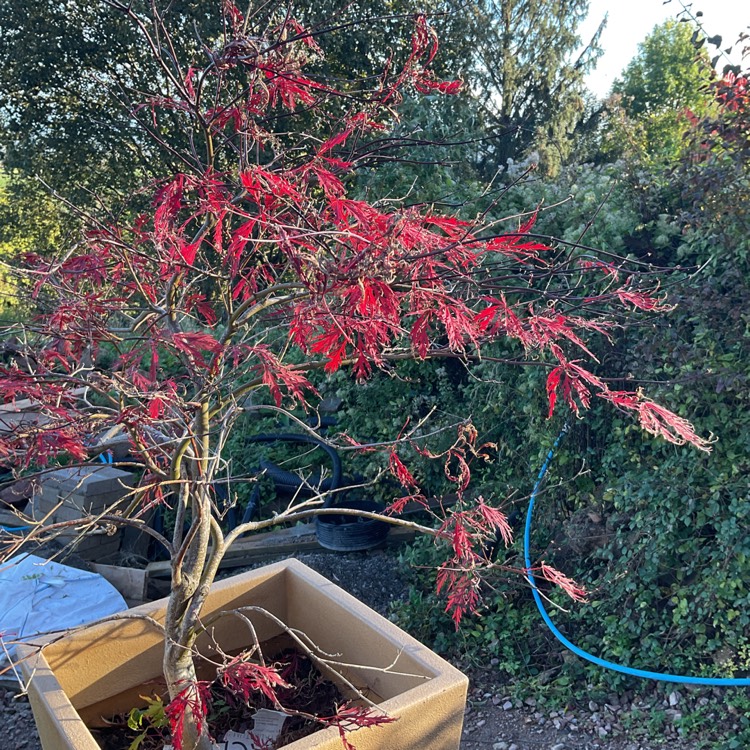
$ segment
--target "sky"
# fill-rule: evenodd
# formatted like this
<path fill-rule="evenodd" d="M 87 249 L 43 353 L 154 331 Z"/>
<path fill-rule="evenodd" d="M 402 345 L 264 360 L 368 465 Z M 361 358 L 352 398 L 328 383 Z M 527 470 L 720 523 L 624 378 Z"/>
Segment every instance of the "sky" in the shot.
<path fill-rule="evenodd" d="M 605 51 L 598 63 L 596 70 L 587 77 L 587 84 L 597 97 L 606 97 L 613 82 L 637 53 L 639 45 L 655 26 L 670 18 L 675 18 L 682 8 L 680 0 L 614 0 L 590 0 L 589 16 L 580 29 L 580 37 L 588 42 L 604 16 L 608 13 L 608 22 L 600 43 Z M 733 45 L 742 29 L 750 34 L 750 0 L 682 0 L 693 14 L 703 10 L 703 15 L 700 20 L 709 37 L 719 33 L 723 38 L 722 48 Z M 732 54 L 732 63 L 740 63 L 739 56 Z"/>

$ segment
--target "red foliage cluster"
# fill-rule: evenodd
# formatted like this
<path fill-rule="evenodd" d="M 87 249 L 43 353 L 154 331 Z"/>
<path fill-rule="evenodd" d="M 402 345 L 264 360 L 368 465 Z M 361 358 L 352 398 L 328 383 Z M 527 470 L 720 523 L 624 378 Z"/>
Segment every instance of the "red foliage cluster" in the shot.
<path fill-rule="evenodd" d="M 136 445 L 159 452 L 150 425 L 183 418 L 191 409 L 188 383 L 218 382 L 230 367 L 256 373 L 279 406 L 285 397 L 302 404 L 313 392 L 304 371 L 320 362 L 328 373 L 349 364 L 358 379 L 406 354 L 421 358 L 447 353 L 469 356 L 498 336 L 516 340 L 533 357 L 551 356 L 557 363 L 548 377 L 551 415 L 559 392 L 574 411 L 589 405 L 592 389 L 619 408 L 636 410 L 644 427 L 675 442 L 687 441 L 707 450 L 707 443 L 669 413 L 654 409 L 638 394 L 617 394 L 563 351 L 565 342 L 592 358 L 584 334 L 608 332 L 612 325 L 601 312 L 602 302 L 656 310 L 662 304 L 630 274 L 617 287 L 611 284 L 612 270 L 582 260 L 577 271 L 593 293 L 577 301 L 577 313 L 566 312 L 566 297 L 557 290 L 544 293 L 533 278 L 553 279 L 558 271 L 551 248 L 532 237 L 534 215 L 514 232 L 494 235 L 479 223 L 415 208 L 386 208 L 347 197 L 343 178 L 355 163 L 349 143 L 381 128 L 384 109 L 405 85 L 432 86 L 429 69 L 437 49 L 437 39 L 423 16 L 418 16 L 410 55 L 396 76 L 386 71 L 370 100 L 346 114 L 343 127 L 302 158 L 283 151 L 234 171 L 213 167 L 176 175 L 157 186 L 150 214 L 139 215 L 130 225 L 97 225 L 88 232 L 85 248 L 60 262 L 35 259 L 35 295 L 54 291 L 54 309 L 37 324 L 46 341 L 36 352 L 36 371 L 25 374 L 12 366 L 0 368 L 5 394 L 42 403 L 49 421 L 43 433 L 16 433 L 0 438 L 0 455 L 24 457 L 25 464 L 43 463 L 63 451 L 83 459 L 93 420 L 57 395 L 80 383 L 103 394 L 119 391 L 117 420 L 129 426 Z M 278 137 L 258 125 L 259 116 L 277 107 L 293 113 L 299 105 L 322 107 L 331 90 L 301 73 L 309 54 L 320 54 L 311 37 L 291 18 L 271 31 L 268 42 L 243 36 L 240 12 L 227 5 L 229 36 L 203 70 L 191 66 L 175 97 L 150 102 L 155 111 L 168 105 L 193 113 L 217 138 L 238 135 L 262 151 L 279 151 Z M 242 97 L 231 97 L 231 116 L 219 97 L 199 97 L 199 85 L 240 68 L 249 81 Z M 282 357 L 288 343 L 276 335 L 272 345 L 239 332 L 285 326 L 290 342 L 311 358 L 307 364 L 290 364 Z M 113 373 L 82 367 L 83 360 L 94 361 L 105 343 L 120 352 Z M 177 357 L 186 368 L 183 381 L 162 378 L 159 367 L 165 356 Z M 456 471 L 448 477 L 463 489 L 469 478 L 456 451 Z M 498 285 L 485 269 L 495 265 L 512 283 Z M 597 273 L 608 282 L 605 291 L 593 294 Z"/>
<path fill-rule="evenodd" d="M 320 717 L 319 721 L 328 726 L 335 726 L 338 730 L 343 746 L 345 750 L 357 750 L 348 740 L 346 733 L 362 727 L 376 727 L 392 723 L 395 719 L 370 707 L 351 704 L 345 704 L 339 708 L 335 715 L 328 717 Z"/>
<path fill-rule="evenodd" d="M 165 713 L 169 723 L 173 747 L 177 750 L 183 750 L 183 738 L 187 721 L 193 722 L 198 733 L 202 732 L 211 703 L 211 696 L 210 683 L 203 681 L 195 681 L 185 686 L 170 702 L 165 708 Z"/>
<path fill-rule="evenodd" d="M 290 687 L 281 676 L 276 665 L 269 666 L 252 662 L 240 655 L 235 657 L 222 667 L 220 678 L 224 686 L 235 695 L 240 696 L 247 702 L 255 692 L 260 692 L 274 703 L 278 705 L 277 689 Z"/>
<path fill-rule="evenodd" d="M 726 156 L 736 159 L 746 159 L 750 146 L 750 74 L 746 73 L 742 74 L 729 71 L 722 77 L 711 82 L 711 90 L 716 106 L 705 116 L 699 117 L 690 111 L 685 112 L 692 129 L 687 135 L 697 141 L 701 148 L 692 158 L 696 161 L 707 160 L 713 152 L 721 157 Z"/>
<path fill-rule="evenodd" d="M 747 75 L 739 75 L 729 71 L 724 77 L 717 82 L 716 87 L 716 99 L 726 111 L 746 114 L 750 105 L 750 88 Z"/>
<path fill-rule="evenodd" d="M 542 561 L 539 570 L 544 578 L 548 581 L 561 588 L 568 596 L 577 601 L 585 601 L 586 595 L 586 591 L 577 584 L 571 579 L 552 567 Z"/>
<path fill-rule="evenodd" d="M 453 511 L 440 528 L 441 535 L 450 540 L 453 555 L 438 570 L 437 584 L 438 592 L 446 591 L 446 612 L 450 612 L 457 630 L 464 615 L 475 611 L 481 602 L 480 589 L 481 580 L 480 573 L 488 565 L 487 552 L 496 539 L 502 539 L 507 547 L 512 543 L 513 535 L 507 516 L 500 510 L 487 504 L 481 496 L 468 507 L 460 507 Z"/>
<path fill-rule="evenodd" d="M 53 294 L 52 312 L 38 320 L 34 371 L 23 371 L 14 364 L 0 366 L 0 380 L 7 397 L 33 399 L 44 413 L 44 425 L 1 435 L 0 454 L 25 466 L 44 463 L 63 453 L 83 461 L 90 435 L 109 423 L 123 424 L 154 478 L 171 459 L 169 440 L 183 441 L 200 405 L 209 401 L 216 419 L 254 387 L 267 387 L 277 407 L 285 400 L 303 405 L 315 392 L 305 374 L 313 367 L 332 372 L 348 364 L 359 379 L 401 357 L 480 356 L 483 344 L 502 337 L 518 342 L 528 357 L 552 360 L 547 385 L 551 417 L 559 396 L 577 414 L 596 395 L 622 410 L 635 412 L 643 428 L 672 442 L 710 449 L 686 421 L 636 392 L 614 391 L 569 351 L 595 359 L 586 338 L 593 333 L 607 337 L 613 326 L 606 309 L 663 310 L 663 302 L 633 274 L 609 262 L 556 260 L 559 254 L 533 236 L 534 214 L 515 231 L 498 233 L 478 222 L 438 214 L 426 207 L 386 207 L 347 196 L 346 175 L 357 165 L 356 144 L 384 127 L 383 121 L 404 85 L 452 92 L 454 85 L 436 84 L 428 70 L 437 50 L 437 39 L 423 16 L 416 17 L 411 53 L 396 75 L 386 69 L 376 90 L 336 121 L 344 125 L 312 148 L 284 149 L 277 135 L 261 126 L 270 111 L 315 107 L 322 113 L 332 90 L 302 73 L 305 63 L 320 52 L 312 38 L 290 17 L 261 40 L 245 36 L 242 15 L 227 4 L 227 39 L 202 70 L 191 65 L 173 98 L 149 101 L 155 115 L 164 107 L 190 113 L 214 138 L 243 140 L 238 167 L 220 169 L 213 162 L 191 173 L 179 173 L 155 187 L 151 210 L 128 224 L 96 223 L 87 234 L 84 248 L 60 261 L 33 259 L 34 295 Z M 506 533 L 502 519 L 491 520 L 478 509 L 448 518 L 456 558 L 441 572 L 441 585 L 449 589 L 456 620 L 475 603 L 475 574 L 453 572 L 477 567 L 469 549 L 488 528 Z M 469 484 L 469 459 L 483 454 L 467 426 L 444 456 L 446 476 L 462 494 Z M 109 413 L 83 408 L 69 393 L 83 385 L 107 401 Z M 420 501 L 416 480 L 393 450 L 390 471 Z M 118 351 L 115 365 L 108 371 L 91 366 L 105 345 Z M 239 70 L 245 83 L 241 95 L 226 95 L 227 78 Z M 161 363 L 169 359 L 181 362 L 182 374 L 164 376 Z M 307 358 L 291 363 L 286 356 L 292 344 Z M 217 85 L 211 98 L 204 90 L 212 80 Z M 251 162 L 250 153 L 266 155 Z"/>

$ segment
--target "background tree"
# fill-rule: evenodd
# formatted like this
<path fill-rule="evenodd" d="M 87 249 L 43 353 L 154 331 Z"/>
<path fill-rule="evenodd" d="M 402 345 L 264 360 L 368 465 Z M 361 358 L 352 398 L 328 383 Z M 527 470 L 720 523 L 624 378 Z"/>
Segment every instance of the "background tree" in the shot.
<path fill-rule="evenodd" d="M 8 176 L 41 177 L 48 185 L 79 205 L 90 205 L 93 193 L 129 194 L 134 186 L 157 174 L 188 168 L 175 148 L 181 148 L 179 127 L 163 128 L 157 140 L 148 137 L 149 111 L 140 109 L 143 91 L 157 91 L 167 86 L 163 70 L 157 66 L 135 31 L 117 14 L 106 10 L 98 0 L 75 0 L 64 5 L 44 0 L 28 10 L 13 0 L 3 0 L 0 4 L 3 32 L 0 42 L 1 79 L 4 95 L 0 108 L 0 153 Z M 310 61 L 320 75 L 339 81 L 365 79 L 384 66 L 390 54 L 400 55 L 407 49 L 411 14 L 416 11 L 416 4 L 405 1 L 395 7 L 338 3 L 300 5 L 295 12 L 316 34 L 337 26 L 342 33 L 330 34 L 332 52 L 324 60 Z M 175 53 L 194 54 L 202 44 L 211 44 L 220 32 L 214 12 L 215 0 L 180 0 L 161 9 L 171 25 Z M 264 23 L 274 4 L 254 10 L 258 23 Z M 133 6 L 147 12 L 150 2 L 142 0 Z M 382 19 L 373 26 L 366 22 L 375 18 Z"/>
<path fill-rule="evenodd" d="M 550 0 L 481 0 L 466 5 L 467 24 L 474 43 L 469 71 L 472 89 L 492 138 L 484 153 L 485 164 L 489 171 L 505 166 L 508 158 L 522 159 L 531 148 L 539 150 L 545 167 L 553 172 L 570 152 L 574 130 L 584 117 L 586 92 L 584 77 L 594 66 L 601 51 L 598 44 L 605 20 L 590 40 L 581 40 L 576 31 L 588 13 L 588 0 L 567 0 L 561 3 Z"/>
<path fill-rule="evenodd" d="M 123 96 L 126 89 L 154 88 L 159 74 L 149 62 L 131 28 L 115 13 L 102 13 L 100 3 L 84 0 L 64 5 L 42 2 L 24 10 L 9 0 L 3 0 L 0 10 L 3 26 L 0 54 L 2 60 L 4 97 L 0 106 L 0 131 L 4 167 L 9 174 L 37 175 L 75 201 L 88 199 L 85 190 L 111 189 L 127 191 L 149 174 L 154 160 L 154 150 L 129 118 L 127 108 L 118 106 L 113 94 Z M 184 4 L 178 4 L 174 13 L 181 15 L 188 11 Z"/>
<path fill-rule="evenodd" d="M 631 148 L 640 157 L 676 159 L 682 151 L 683 136 L 688 126 L 687 114 L 691 112 L 700 116 L 705 114 L 711 102 L 709 84 L 714 74 L 705 44 L 697 44 L 700 32 L 690 23 L 667 19 L 663 24 L 656 26 L 640 45 L 638 53 L 613 85 L 612 92 L 615 98 L 610 101 L 610 143 L 616 148 Z"/>
<path fill-rule="evenodd" d="M 325 60 L 317 61 L 320 75 L 345 80 L 365 78 L 385 64 L 391 54 L 402 55 L 411 14 L 428 10 L 448 52 L 436 65 L 436 75 L 442 75 L 445 67 L 471 78 L 472 86 L 464 89 L 465 116 L 456 121 L 455 106 L 443 112 L 443 103 L 434 102 L 432 117 L 440 116 L 451 141 L 477 139 L 461 157 L 464 164 L 482 165 L 490 174 L 510 157 L 518 159 L 534 144 L 552 169 L 569 150 L 571 133 L 583 115 L 583 77 L 595 61 L 597 35 L 579 54 L 576 30 L 588 7 L 586 0 L 562 3 L 534 0 L 464 4 L 442 2 L 350 3 L 333 0 L 326 3 L 296 3 L 295 13 L 315 34 L 336 26 L 341 32 L 329 35 L 331 49 Z M 127 194 L 144 177 L 185 167 L 169 149 L 176 127 L 161 132 L 164 149 L 143 135 L 149 113 L 141 111 L 137 127 L 132 110 L 140 100 L 139 92 L 165 86 L 162 76 L 130 28 L 114 14 L 101 12 L 98 0 L 75 0 L 62 6 L 50 0 L 42 0 L 29 9 L 15 0 L 1 0 L 0 85 L 5 93 L 0 106 L 0 152 L 6 172 L 14 179 L 9 189 L 14 192 L 16 177 L 41 177 L 49 186 L 81 205 L 104 192 Z M 194 51 L 199 44 L 194 34 L 209 42 L 218 32 L 212 12 L 213 0 L 179 0 L 164 11 L 174 25 L 175 48 Z M 434 134 L 422 132 L 422 141 Z"/>

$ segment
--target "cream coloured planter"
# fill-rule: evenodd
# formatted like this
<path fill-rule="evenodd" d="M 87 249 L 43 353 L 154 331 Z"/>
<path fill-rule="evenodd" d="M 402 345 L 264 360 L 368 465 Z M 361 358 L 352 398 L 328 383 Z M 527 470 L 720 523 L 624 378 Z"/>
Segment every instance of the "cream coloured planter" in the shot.
<path fill-rule="evenodd" d="M 384 726 L 358 729 L 348 737 L 358 750 L 456 750 L 459 746 L 468 681 L 462 673 L 349 594 L 296 560 L 288 560 L 221 581 L 213 586 L 202 616 L 251 604 L 266 608 L 289 626 L 306 634 L 320 649 L 353 666 L 343 672 L 350 681 L 378 702 L 383 711 L 399 720 Z M 29 645 L 19 648 L 23 676 L 29 683 L 29 696 L 44 750 L 100 750 L 86 725 L 96 726 L 103 718 L 139 705 L 138 696 L 151 691 L 147 683 L 161 679 L 162 641 L 159 632 L 143 620 L 131 619 L 97 624 L 46 645 L 41 652 Z M 216 623 L 211 634 L 225 652 L 238 651 L 249 644 L 248 630 L 237 617 L 223 616 Z M 342 750 L 337 729 L 328 728 L 285 746 L 284 750 Z M 252 617 L 261 642 L 281 635 L 280 629 L 267 618 Z M 166 599 L 129 610 L 163 621 Z M 204 653 L 211 653 L 211 639 L 206 638 L 199 646 Z M 367 666 L 386 668 L 397 659 L 392 672 L 363 668 Z"/>

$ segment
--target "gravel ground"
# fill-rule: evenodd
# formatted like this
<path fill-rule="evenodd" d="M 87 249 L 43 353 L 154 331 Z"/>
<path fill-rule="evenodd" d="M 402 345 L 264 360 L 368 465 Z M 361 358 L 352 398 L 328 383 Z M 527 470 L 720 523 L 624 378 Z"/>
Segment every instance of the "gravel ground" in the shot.
<path fill-rule="evenodd" d="M 563 713 L 542 710 L 532 696 L 513 699 L 507 694 L 505 685 L 493 681 L 493 670 L 473 673 L 461 750 L 654 750 L 667 747 L 671 750 L 697 750 L 699 744 L 681 739 L 675 726 L 683 711 L 706 699 L 673 692 L 665 699 L 656 697 L 649 703 L 633 703 L 630 696 L 609 695 L 606 703 L 591 703 Z M 389 603 L 404 594 L 405 581 L 393 563 L 392 554 L 386 551 L 341 554 L 321 552 L 299 554 L 299 559 L 329 578 L 381 613 L 386 613 Z M 28 703 L 8 689 L 0 689 L 0 750 L 41 750 Z M 664 721 L 661 737 L 641 738 L 640 733 L 646 720 L 657 713 Z M 644 720 L 633 726 L 626 721 L 633 709 L 641 710 Z"/>
<path fill-rule="evenodd" d="M 25 699 L 16 699 L 14 691 L 0 688 L 0 739 L 0 747 L 4 750 L 41 750 L 41 745 L 39 741 L 29 704 Z"/>

